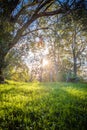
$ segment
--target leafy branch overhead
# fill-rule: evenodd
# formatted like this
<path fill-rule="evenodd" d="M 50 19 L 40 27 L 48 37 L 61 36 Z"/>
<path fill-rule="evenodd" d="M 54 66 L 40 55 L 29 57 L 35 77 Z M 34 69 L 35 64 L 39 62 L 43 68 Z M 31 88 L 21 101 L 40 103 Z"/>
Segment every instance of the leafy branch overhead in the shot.
<path fill-rule="evenodd" d="M 84 7 L 82 3 L 80 2 L 82 1 L 78 1 L 78 3 L 76 0 L 70 1 L 72 0 L 65 0 L 64 2 L 60 0 L 31 0 L 26 2 L 25 0 L 13 0 L 7 1 L 9 0 L 4 0 L 0 2 L 1 7 L 0 8 L 0 14 L 4 16 L 6 20 L 7 20 L 14 24 L 17 23 L 21 26 L 20 27 L 17 32 L 15 38 L 14 36 L 14 41 L 13 39 L 12 43 L 17 43 L 20 38 L 25 30 L 38 18 L 45 16 L 51 16 L 57 14 L 62 14 L 60 13 L 66 14 L 72 11 L 82 7 L 82 6 Z M 52 8 L 52 6 L 56 6 L 56 8 Z"/>

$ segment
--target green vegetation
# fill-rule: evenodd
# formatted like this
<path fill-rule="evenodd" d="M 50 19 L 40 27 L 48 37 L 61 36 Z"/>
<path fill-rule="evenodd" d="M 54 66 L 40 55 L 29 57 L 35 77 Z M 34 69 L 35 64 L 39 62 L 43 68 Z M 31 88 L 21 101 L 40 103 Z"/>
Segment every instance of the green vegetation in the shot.
<path fill-rule="evenodd" d="M 9 80 L 8 84 L 4 84 L 0 85 L 0 130 L 86 130 L 87 126 L 87 84 L 83 84 L 79 83 L 75 84 L 71 83 L 38 83 L 40 82 L 32 83 L 22 83 L 10 81 Z"/>

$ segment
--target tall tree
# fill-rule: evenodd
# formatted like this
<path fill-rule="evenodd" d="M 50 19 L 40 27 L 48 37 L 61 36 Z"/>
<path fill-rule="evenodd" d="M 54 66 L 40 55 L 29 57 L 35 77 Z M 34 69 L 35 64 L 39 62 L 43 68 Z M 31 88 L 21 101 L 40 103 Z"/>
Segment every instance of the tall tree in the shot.
<path fill-rule="evenodd" d="M 50 37 L 49 38 L 49 43 L 52 43 L 48 45 L 51 46 L 51 49 L 49 54 L 50 58 L 54 61 L 54 65 L 56 69 L 56 73 L 58 73 L 59 61 L 58 57 L 59 58 L 60 56 L 63 63 L 61 67 L 62 69 L 62 71 L 64 71 L 62 67 L 64 65 L 63 58 L 65 62 L 65 58 L 68 64 L 66 68 L 67 69 L 69 70 L 70 69 L 72 70 L 74 74 L 74 78 L 77 77 L 78 69 L 80 67 L 80 63 L 81 55 L 83 55 L 83 53 L 86 49 L 87 45 L 87 40 L 86 36 L 87 36 L 86 30 L 86 26 L 85 22 L 84 21 L 87 19 L 84 12 L 83 14 L 84 14 L 82 18 L 79 18 L 78 13 L 77 15 L 76 13 L 77 17 L 74 16 L 76 15 L 72 13 L 70 14 L 65 17 L 64 17 L 60 20 L 56 20 L 56 17 L 50 20 L 52 21 L 51 23 L 49 29 L 51 29 L 52 30 L 48 32 L 46 31 L 45 30 L 46 37 Z M 58 21 L 57 23 L 53 22 L 53 21 Z M 83 22 L 85 23 L 83 24 L 82 24 Z M 55 72 L 54 70 L 53 72 Z M 68 24 L 65 24 L 66 23 Z M 48 36 L 47 35 L 48 33 Z"/>
<path fill-rule="evenodd" d="M 56 14 L 60 14 L 61 13 L 66 14 L 79 8 L 81 9 L 81 7 L 85 1 L 85 0 L 81 3 L 82 2 L 77 2 L 77 0 L 72 1 L 70 0 L 63 1 L 59 0 L 32 0 L 28 1 L 24 0 L 2 0 L 4 1 L 0 1 L 0 28 L 1 26 L 3 31 L 4 29 L 5 33 L 5 34 L 1 33 L 0 38 L 1 36 L 0 45 L 0 49 L 3 51 L 0 51 L 0 65 L 1 63 L 0 70 L 0 81 L 4 80 L 4 78 L 2 76 L 2 71 L 4 67 L 4 61 L 5 57 L 8 52 L 22 37 L 26 32 L 29 33 L 31 32 L 31 27 L 32 23 L 36 21 L 39 18 L 46 16 L 51 16 Z M 8 33 L 8 32 L 6 32 L 7 25 L 11 25 L 12 26 L 11 30 L 9 30 L 9 35 L 11 35 L 12 38 L 10 40 L 7 35 Z M 51 10 L 51 6 L 55 5 L 55 4 L 57 5 L 57 9 L 55 10 L 56 9 Z M 6 38 L 4 41 L 4 35 Z M 5 25 L 3 24 L 6 23 Z M 4 44 L 4 48 L 3 46 Z"/>

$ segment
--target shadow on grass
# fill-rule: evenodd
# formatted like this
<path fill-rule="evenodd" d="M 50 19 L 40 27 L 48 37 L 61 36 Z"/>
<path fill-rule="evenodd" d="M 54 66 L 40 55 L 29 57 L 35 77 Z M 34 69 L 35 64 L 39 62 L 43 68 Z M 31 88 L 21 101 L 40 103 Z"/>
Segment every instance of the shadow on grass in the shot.
<path fill-rule="evenodd" d="M 3 93 L 10 93 L 14 93 L 21 96 L 20 92 L 21 93 L 24 95 L 26 95 L 26 93 L 24 92 L 27 92 L 27 96 L 32 96 L 32 94 L 38 95 L 38 98 L 35 97 L 33 101 L 34 102 L 31 102 L 27 99 L 25 103 L 19 108 L 20 107 L 15 107 L 13 106 L 3 112 L 3 109 L 2 111 L 0 119 L 0 126 L 1 130 L 86 130 L 87 126 L 86 121 L 87 123 L 87 102 L 85 98 L 86 97 L 82 98 L 79 96 L 74 94 L 74 96 L 71 91 L 73 88 L 78 91 L 76 91 L 76 94 L 80 91 L 80 93 L 82 89 L 83 91 L 84 92 L 79 94 L 82 94 L 84 97 L 83 93 L 85 92 L 82 88 L 83 87 L 77 87 L 70 84 L 65 84 L 65 86 L 61 83 L 53 83 L 55 84 L 49 83 L 51 84 L 45 83 L 47 84 L 41 83 L 43 84 L 39 84 L 39 88 L 40 87 L 45 89 L 39 89 L 39 92 L 38 91 L 38 89 L 35 89 L 36 92 L 35 93 L 32 89 L 24 91 L 22 88 L 17 90 L 17 88 L 15 89 L 9 89 L 7 92 L 3 91 Z M 42 95 L 40 94 L 44 93 L 44 94 L 40 99 L 38 94 Z M 46 91 L 50 94 L 46 96 L 44 96 L 46 92 Z M 69 89 L 70 89 L 70 91 L 66 91 Z M 31 95 L 28 93 L 30 91 Z M 44 92 L 41 91 L 45 90 Z M 49 90 L 50 88 L 50 92 Z"/>

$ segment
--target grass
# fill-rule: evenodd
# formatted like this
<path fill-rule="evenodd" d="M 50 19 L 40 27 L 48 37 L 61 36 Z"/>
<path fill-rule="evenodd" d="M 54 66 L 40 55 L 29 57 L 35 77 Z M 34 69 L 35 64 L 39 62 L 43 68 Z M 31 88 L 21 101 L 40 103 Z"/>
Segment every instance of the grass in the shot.
<path fill-rule="evenodd" d="M 10 83 L 6 84 L 0 85 L 0 130 L 86 130 L 87 126 L 87 84 L 83 84 L 79 83 L 75 84 L 71 83 L 37 83 L 39 82 L 33 83 L 22 83 L 10 81 L 8 82 Z"/>

